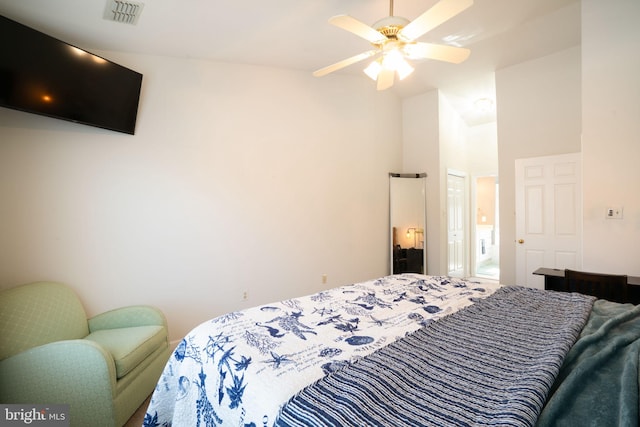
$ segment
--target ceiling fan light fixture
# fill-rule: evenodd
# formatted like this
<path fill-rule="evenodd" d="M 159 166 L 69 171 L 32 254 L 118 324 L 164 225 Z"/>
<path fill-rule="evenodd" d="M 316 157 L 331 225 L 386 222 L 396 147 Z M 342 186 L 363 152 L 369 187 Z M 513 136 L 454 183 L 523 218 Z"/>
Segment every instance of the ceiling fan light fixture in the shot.
<path fill-rule="evenodd" d="M 382 66 L 386 68 L 397 72 L 400 80 L 402 80 L 413 72 L 414 68 L 406 61 L 403 54 L 397 49 L 393 49 L 385 53 L 384 58 L 382 62 Z"/>
<path fill-rule="evenodd" d="M 373 61 L 364 69 L 364 73 L 373 80 L 376 81 L 380 72 L 382 68 L 382 66 L 380 62 L 380 59 Z"/>
<path fill-rule="evenodd" d="M 473 4 L 473 0 L 438 0 L 436 4 L 412 21 L 393 15 L 393 0 L 389 0 L 390 4 L 389 16 L 378 21 L 372 27 L 348 15 L 338 15 L 329 19 L 330 24 L 350 32 L 368 41 L 373 45 L 374 49 L 351 57 L 313 72 L 314 76 L 319 77 L 338 70 L 375 55 L 382 54 L 364 69 L 365 74 L 377 82 L 376 90 L 384 90 L 393 86 L 396 72 L 400 80 L 410 75 L 415 69 L 406 59 L 433 59 L 457 64 L 465 60 L 470 55 L 470 50 L 454 46 L 420 42 L 416 39 L 469 7 Z"/>
<path fill-rule="evenodd" d="M 396 69 L 399 79 L 402 80 L 407 77 L 411 74 L 413 73 L 414 69 L 408 62 L 403 59 L 401 63 L 399 63 Z"/>
<path fill-rule="evenodd" d="M 393 49 L 384 53 L 383 58 L 383 66 L 390 69 L 396 70 L 401 63 L 404 62 L 406 63 L 402 54 L 398 49 Z"/>
<path fill-rule="evenodd" d="M 363 70 L 372 80 L 376 81 L 378 78 L 380 73 L 383 69 L 390 70 L 398 73 L 399 80 L 402 80 L 411 74 L 415 70 L 404 58 L 401 52 L 397 50 L 390 50 L 384 54 L 384 56 L 373 61 Z"/>
<path fill-rule="evenodd" d="M 494 102 L 493 100 L 489 98 L 484 97 L 477 99 L 474 103 L 474 105 L 477 110 L 482 113 L 486 113 L 492 111 L 494 106 Z"/>

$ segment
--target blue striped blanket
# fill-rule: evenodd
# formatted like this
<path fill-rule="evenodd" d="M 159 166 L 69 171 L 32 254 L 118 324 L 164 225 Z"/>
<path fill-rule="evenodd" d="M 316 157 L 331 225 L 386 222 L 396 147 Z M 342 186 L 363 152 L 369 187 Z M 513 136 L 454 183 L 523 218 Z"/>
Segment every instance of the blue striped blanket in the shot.
<path fill-rule="evenodd" d="M 594 298 L 578 294 L 558 293 L 514 286 L 501 288 L 489 297 L 453 314 L 431 323 L 413 333 L 386 346 L 340 370 L 333 372 L 301 390 L 282 407 L 276 422 L 277 426 L 475 426 L 490 425 L 533 426 L 566 355 L 576 340 L 590 313 Z"/>

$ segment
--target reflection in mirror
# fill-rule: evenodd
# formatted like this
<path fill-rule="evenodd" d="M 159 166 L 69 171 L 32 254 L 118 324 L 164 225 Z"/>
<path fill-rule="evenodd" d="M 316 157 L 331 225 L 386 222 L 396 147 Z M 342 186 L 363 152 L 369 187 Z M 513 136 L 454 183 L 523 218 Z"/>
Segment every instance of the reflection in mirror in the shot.
<path fill-rule="evenodd" d="M 425 235 L 426 215 L 426 173 L 416 174 L 402 174 L 390 173 L 390 191 L 389 195 L 390 205 L 390 240 L 391 246 L 390 251 L 391 257 L 390 262 L 391 274 L 397 274 L 409 272 L 427 274 Z"/>

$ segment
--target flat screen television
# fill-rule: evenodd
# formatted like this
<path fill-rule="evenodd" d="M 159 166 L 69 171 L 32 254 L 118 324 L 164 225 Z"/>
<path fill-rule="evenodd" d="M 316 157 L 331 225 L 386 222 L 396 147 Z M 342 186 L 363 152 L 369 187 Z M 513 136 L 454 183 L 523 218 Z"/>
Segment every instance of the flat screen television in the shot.
<path fill-rule="evenodd" d="M 142 74 L 97 56 L 0 15 L 0 106 L 75 122 L 130 134 L 134 134 L 142 81 Z"/>

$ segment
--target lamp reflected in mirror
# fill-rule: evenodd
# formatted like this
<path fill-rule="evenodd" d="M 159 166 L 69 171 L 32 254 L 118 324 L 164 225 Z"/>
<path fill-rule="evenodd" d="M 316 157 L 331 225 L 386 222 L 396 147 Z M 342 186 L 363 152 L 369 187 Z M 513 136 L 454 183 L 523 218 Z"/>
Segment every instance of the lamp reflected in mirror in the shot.
<path fill-rule="evenodd" d="M 407 229 L 406 234 L 407 239 L 411 238 L 412 231 L 413 233 L 413 237 L 414 241 L 413 248 L 418 248 L 422 249 L 423 248 L 424 238 L 424 230 L 421 228 L 418 228 L 412 227 Z M 419 241 L 418 238 L 419 233 L 421 235 L 421 239 Z"/>

